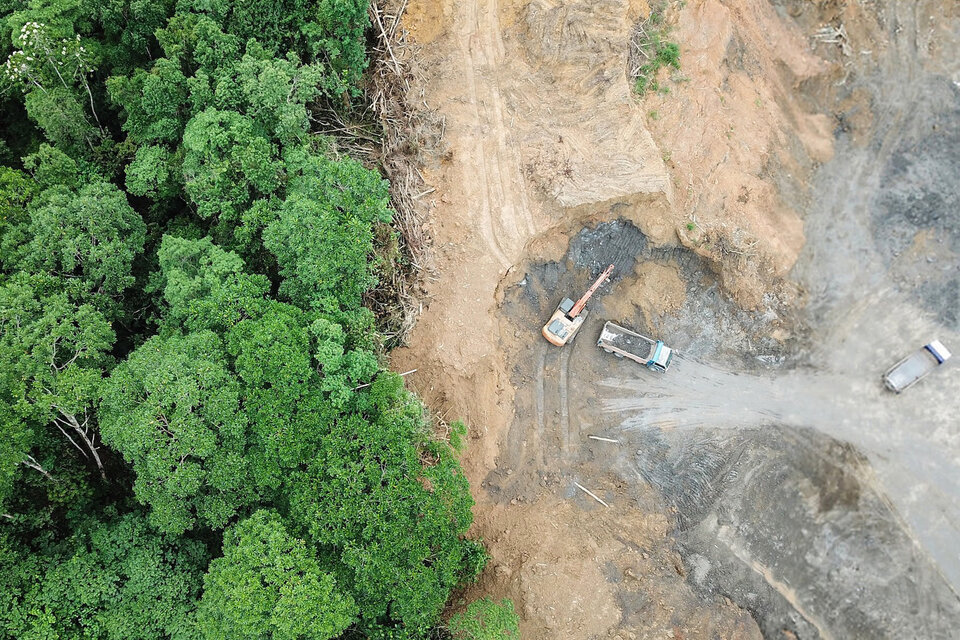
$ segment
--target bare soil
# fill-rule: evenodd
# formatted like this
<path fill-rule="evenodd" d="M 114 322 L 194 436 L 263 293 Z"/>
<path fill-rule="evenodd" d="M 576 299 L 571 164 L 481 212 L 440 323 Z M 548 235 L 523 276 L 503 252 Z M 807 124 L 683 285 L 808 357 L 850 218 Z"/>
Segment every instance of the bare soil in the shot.
<path fill-rule="evenodd" d="M 403 24 L 418 45 L 417 64 L 427 71 L 423 102 L 443 121 L 443 145 L 421 170 L 432 192 L 421 199 L 434 245 L 422 313 L 406 347 L 393 351 L 395 370 L 419 369 L 408 381 L 444 419 L 465 419 L 472 435 L 463 461 L 477 500 L 474 530 L 487 544 L 493 560 L 479 583 L 462 596 L 513 597 L 521 613 L 524 638 L 947 637 L 960 616 L 948 540 L 960 530 L 960 490 L 939 476 L 955 476 L 960 443 L 951 407 L 934 391 L 905 405 L 883 395 L 873 374 L 926 331 L 956 332 L 960 225 L 951 189 L 924 189 L 932 179 L 956 185 L 959 100 L 949 83 L 960 81 L 960 68 L 947 43 L 960 43 L 956 12 L 948 2 L 795 2 L 784 0 L 691 0 L 666 12 L 682 54 L 682 71 L 664 79 L 671 93 L 639 99 L 631 93 L 625 67 L 634 26 L 651 8 L 641 0 L 411 0 Z M 606 318 L 667 340 L 682 356 L 661 379 L 601 353 L 591 344 Z M 539 338 L 539 327 L 562 296 L 575 297 L 611 262 L 616 274 L 591 303 L 591 314 L 575 344 L 559 351 Z M 906 108 L 935 97 L 913 129 L 902 127 Z M 811 38 L 822 26 L 843 24 L 843 42 Z M 918 162 L 918 145 L 929 137 L 938 161 Z"/>

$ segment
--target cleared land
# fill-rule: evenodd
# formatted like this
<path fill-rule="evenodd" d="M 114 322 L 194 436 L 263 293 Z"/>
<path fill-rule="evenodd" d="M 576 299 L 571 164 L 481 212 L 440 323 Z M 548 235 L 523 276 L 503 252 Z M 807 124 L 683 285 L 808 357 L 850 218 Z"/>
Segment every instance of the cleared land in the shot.
<path fill-rule="evenodd" d="M 633 27 L 650 9 L 641 1 L 410 2 L 405 19 L 427 74 L 425 101 L 445 120 L 444 145 L 422 172 L 436 191 L 429 196 L 434 276 L 410 345 L 393 356 L 396 370 L 419 369 L 409 382 L 449 419 L 464 417 L 475 429 L 465 462 L 478 503 L 476 529 L 495 557 L 477 591 L 516 599 L 526 638 L 735 637 L 950 637 L 960 620 L 960 564 L 953 543 L 960 534 L 960 367 L 947 367 L 900 397 L 883 391 L 879 373 L 932 336 L 960 346 L 960 151 L 960 17 L 955 2 L 691 1 L 667 14 L 684 63 L 667 96 L 634 100 L 624 70 Z M 606 318 L 661 338 L 682 354 L 664 377 L 602 353 L 592 344 Z M 617 265 L 616 277 L 591 301 L 591 315 L 573 347 L 551 349 L 538 330 L 560 297 L 579 293 L 609 262 Z M 577 483 L 598 495 L 609 509 L 579 489 Z"/>

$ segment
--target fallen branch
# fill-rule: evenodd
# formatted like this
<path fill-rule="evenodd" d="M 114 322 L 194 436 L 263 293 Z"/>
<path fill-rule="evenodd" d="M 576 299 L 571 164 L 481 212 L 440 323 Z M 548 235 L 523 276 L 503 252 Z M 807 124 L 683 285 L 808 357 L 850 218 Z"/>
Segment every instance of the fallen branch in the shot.
<path fill-rule="evenodd" d="M 612 443 L 616 443 L 619 444 L 619 440 L 618 440 L 602 437 L 592 435 L 588 435 L 588 438 L 595 440 Z"/>
<path fill-rule="evenodd" d="M 402 71 L 400 65 L 395 56 L 391 44 L 392 36 L 387 33 L 380 16 L 381 10 L 376 2 L 371 2 L 369 11 L 373 15 L 380 30 L 382 41 L 392 61 L 398 76 L 402 76 Z M 399 22 L 399 19 L 396 19 L 395 24 Z M 393 32 L 396 32 L 394 27 Z"/>
<path fill-rule="evenodd" d="M 840 47 L 842 55 L 849 56 L 852 54 L 852 49 L 849 44 L 849 37 L 846 31 L 845 27 L 842 23 L 837 27 L 828 24 L 815 32 L 812 38 L 826 44 L 836 44 Z"/>
<path fill-rule="evenodd" d="M 591 497 L 600 503 L 604 506 L 609 508 L 611 506 L 589 490 L 584 487 L 578 483 L 574 482 L 575 485 Z"/>

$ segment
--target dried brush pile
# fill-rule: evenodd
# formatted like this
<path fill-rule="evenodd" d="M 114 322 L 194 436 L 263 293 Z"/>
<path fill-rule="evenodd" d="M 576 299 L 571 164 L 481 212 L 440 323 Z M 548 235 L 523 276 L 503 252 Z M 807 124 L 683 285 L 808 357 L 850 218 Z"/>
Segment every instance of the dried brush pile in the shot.
<path fill-rule="evenodd" d="M 396 239 L 391 264 L 384 264 L 380 285 L 370 293 L 368 302 L 384 323 L 382 329 L 390 347 L 403 344 L 421 309 L 422 285 L 430 273 L 429 258 L 430 239 L 425 222 L 427 208 L 422 199 L 433 191 L 427 187 L 419 168 L 426 162 L 426 156 L 441 150 L 444 120 L 427 106 L 423 93 L 424 79 L 415 47 L 400 22 L 408 0 L 371 0 L 369 9 L 372 26 L 377 38 L 371 53 L 367 98 L 381 128 L 378 163 L 380 169 L 390 181 L 392 205 L 396 213 L 394 224 Z"/>
<path fill-rule="evenodd" d="M 385 336 L 387 348 L 403 345 L 420 311 L 424 279 L 430 276 L 429 257 L 430 238 L 425 224 L 427 208 L 424 198 L 432 192 L 426 185 L 419 169 L 427 160 L 427 156 L 441 150 L 444 120 L 426 105 L 422 88 L 424 80 L 416 49 L 400 22 L 409 0 L 370 0 L 369 10 L 372 38 L 363 105 L 317 104 L 311 115 L 315 129 L 332 138 L 335 152 L 346 153 L 383 174 L 390 182 L 391 205 L 395 212 L 393 224 L 377 230 L 380 284 L 366 295 L 365 303 L 377 315 L 379 331 Z"/>

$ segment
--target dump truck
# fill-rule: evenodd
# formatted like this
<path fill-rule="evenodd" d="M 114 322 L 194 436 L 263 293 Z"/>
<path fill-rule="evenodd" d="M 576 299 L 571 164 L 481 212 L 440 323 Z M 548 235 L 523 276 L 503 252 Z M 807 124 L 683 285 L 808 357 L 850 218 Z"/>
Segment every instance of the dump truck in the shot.
<path fill-rule="evenodd" d="M 542 335 L 550 343 L 557 346 L 563 346 L 573 340 L 583 324 L 589 312 L 586 308 L 586 303 L 596 291 L 610 276 L 615 266 L 611 264 L 596 280 L 593 284 L 575 304 L 570 298 L 562 299 L 552 316 L 542 328 Z"/>
<path fill-rule="evenodd" d="M 674 351 L 660 340 L 654 340 L 609 321 L 604 325 L 596 345 L 608 353 L 612 353 L 618 357 L 626 357 L 639 363 L 656 372 L 666 372 L 672 362 Z"/>
<path fill-rule="evenodd" d="M 883 376 L 883 382 L 888 389 L 896 393 L 900 393 L 917 382 L 949 359 L 951 354 L 939 340 L 934 340 L 900 361 L 888 370 Z"/>

